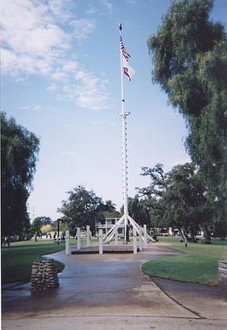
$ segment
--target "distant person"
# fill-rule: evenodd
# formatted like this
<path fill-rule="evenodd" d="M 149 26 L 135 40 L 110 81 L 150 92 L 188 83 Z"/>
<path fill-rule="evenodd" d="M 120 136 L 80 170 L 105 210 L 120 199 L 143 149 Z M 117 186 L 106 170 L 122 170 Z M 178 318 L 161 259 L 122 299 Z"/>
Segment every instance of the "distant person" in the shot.
<path fill-rule="evenodd" d="M 8 236 L 6 236 L 4 240 L 4 245 L 3 246 L 9 245 L 7 246 L 10 247 L 10 240 Z"/>

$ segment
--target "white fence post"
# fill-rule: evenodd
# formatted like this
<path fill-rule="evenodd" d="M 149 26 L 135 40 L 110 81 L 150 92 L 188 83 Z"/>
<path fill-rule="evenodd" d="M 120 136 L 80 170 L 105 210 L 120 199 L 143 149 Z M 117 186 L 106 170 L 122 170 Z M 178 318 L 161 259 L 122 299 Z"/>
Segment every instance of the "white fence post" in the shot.
<path fill-rule="evenodd" d="M 133 250 L 134 254 L 137 254 L 137 235 L 135 227 L 133 225 Z"/>
<path fill-rule="evenodd" d="M 102 229 L 99 229 L 99 254 L 103 254 L 103 233 Z"/>
<path fill-rule="evenodd" d="M 142 229 L 139 225 L 139 250 L 142 251 Z"/>
<path fill-rule="evenodd" d="M 118 227 L 115 223 L 115 229 L 114 227 L 115 233 L 115 245 L 118 245 Z"/>
<path fill-rule="evenodd" d="M 147 226 L 148 225 L 144 224 L 144 248 L 147 248 Z"/>
<path fill-rule="evenodd" d="M 87 237 L 86 242 L 86 246 L 89 247 L 90 245 L 90 227 L 88 224 L 86 227 L 86 239 Z"/>
<path fill-rule="evenodd" d="M 76 233 L 77 241 L 77 250 L 80 250 L 81 248 L 81 239 L 80 235 L 81 237 L 80 233 L 81 231 L 79 227 L 77 229 L 77 235 Z"/>
<path fill-rule="evenodd" d="M 70 253 L 69 237 L 69 230 L 66 230 L 65 243 L 65 254 L 68 256 Z"/>

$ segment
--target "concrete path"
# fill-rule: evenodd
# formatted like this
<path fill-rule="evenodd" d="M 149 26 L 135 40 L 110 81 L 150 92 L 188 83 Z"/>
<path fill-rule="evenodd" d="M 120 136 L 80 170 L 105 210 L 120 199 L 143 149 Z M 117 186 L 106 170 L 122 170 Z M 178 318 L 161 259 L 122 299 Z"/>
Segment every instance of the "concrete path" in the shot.
<path fill-rule="evenodd" d="M 93 329 L 117 330 L 176 329 L 188 330 L 193 328 L 198 330 L 227 329 L 227 301 L 223 299 L 218 289 L 169 281 L 158 280 L 153 281 L 141 271 L 141 265 L 145 262 L 173 254 L 166 244 L 158 243 L 149 245 L 147 249 L 135 255 L 131 254 L 75 255 L 65 256 L 64 251 L 53 255 L 54 259 L 62 261 L 66 266 L 63 272 L 59 275 L 60 287 L 38 295 L 30 295 L 30 283 L 22 285 L 10 286 L 2 291 L 2 329 L 38 329 L 73 329 L 84 330 Z"/>

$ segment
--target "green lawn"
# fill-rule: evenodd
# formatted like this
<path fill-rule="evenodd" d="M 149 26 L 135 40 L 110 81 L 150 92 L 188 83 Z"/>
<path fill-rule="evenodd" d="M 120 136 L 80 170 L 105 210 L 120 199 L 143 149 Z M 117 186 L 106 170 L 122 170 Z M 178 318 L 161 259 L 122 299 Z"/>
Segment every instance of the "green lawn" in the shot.
<path fill-rule="evenodd" d="M 29 281 L 31 277 L 32 264 L 35 259 L 43 255 L 51 254 L 65 249 L 65 244 L 63 243 L 57 244 L 52 241 L 32 241 L 12 243 L 10 247 L 3 247 L 1 253 L 2 275 L 2 282 L 3 284 L 21 281 Z M 64 266 L 62 263 L 55 261 L 58 271 L 59 272 L 63 270 Z"/>
<path fill-rule="evenodd" d="M 168 279 L 204 284 L 215 285 L 217 284 L 218 270 L 218 261 L 227 260 L 227 241 L 215 240 L 215 244 L 209 245 L 198 243 L 197 244 L 189 243 L 187 249 L 183 243 L 179 243 L 179 238 L 160 238 L 159 236 L 160 242 L 167 242 L 171 244 L 170 246 L 173 250 L 181 252 L 178 256 L 173 256 L 145 263 L 142 267 L 143 271 L 150 276 L 156 276 Z"/>

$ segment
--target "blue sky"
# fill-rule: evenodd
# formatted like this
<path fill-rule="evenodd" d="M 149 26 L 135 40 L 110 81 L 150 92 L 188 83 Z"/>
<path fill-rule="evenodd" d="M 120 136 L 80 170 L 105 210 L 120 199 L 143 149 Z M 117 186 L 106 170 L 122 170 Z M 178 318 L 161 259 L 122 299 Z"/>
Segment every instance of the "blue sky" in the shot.
<path fill-rule="evenodd" d="M 184 148 L 184 141 L 187 133 L 183 119 L 168 103 L 166 96 L 159 86 L 152 83 L 151 75 L 152 65 L 148 52 L 147 41 L 150 34 L 156 33 L 161 21 L 173 1 L 167 0 L 22 0 L 12 1 L 2 0 L 2 95 L 1 108 L 9 116 L 13 116 L 19 124 L 36 134 L 40 139 L 40 151 L 33 183 L 33 190 L 27 203 L 31 218 L 38 216 L 49 216 L 53 221 L 62 215 L 56 212 L 63 199 L 68 199 L 66 192 L 79 185 L 83 185 L 88 190 L 93 190 L 97 196 L 102 197 L 104 201 L 111 200 L 119 209 L 123 203 L 121 169 L 121 124 L 119 114 L 121 107 L 119 37 L 118 24 L 123 23 L 123 39 L 125 47 L 131 56 L 130 64 L 136 72 L 131 82 L 124 78 L 125 100 L 125 110 L 130 112 L 128 122 L 129 196 L 133 197 L 136 193 L 135 187 L 143 187 L 149 185 L 149 179 L 140 175 L 142 166 L 152 167 L 157 163 L 163 163 L 166 172 L 176 165 L 184 163 L 190 160 Z M 227 0 L 215 0 L 212 18 L 226 24 Z"/>

